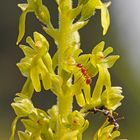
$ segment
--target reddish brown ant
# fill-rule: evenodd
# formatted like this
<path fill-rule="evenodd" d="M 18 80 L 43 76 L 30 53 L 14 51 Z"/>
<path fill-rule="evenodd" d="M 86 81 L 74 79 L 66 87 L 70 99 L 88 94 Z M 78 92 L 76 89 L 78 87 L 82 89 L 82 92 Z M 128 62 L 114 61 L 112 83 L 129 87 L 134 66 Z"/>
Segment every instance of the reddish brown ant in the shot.
<path fill-rule="evenodd" d="M 78 67 L 85 78 L 86 80 L 85 79 L 86 83 L 87 84 L 91 84 L 92 80 L 88 73 L 86 68 L 81 64 L 80 63 L 76 65 Z"/>

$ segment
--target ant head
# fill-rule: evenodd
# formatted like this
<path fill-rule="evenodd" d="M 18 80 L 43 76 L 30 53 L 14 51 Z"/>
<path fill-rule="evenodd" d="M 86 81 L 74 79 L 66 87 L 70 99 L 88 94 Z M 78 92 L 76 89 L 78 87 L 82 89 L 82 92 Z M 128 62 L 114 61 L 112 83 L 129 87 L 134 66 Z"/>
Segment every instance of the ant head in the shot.
<path fill-rule="evenodd" d="M 82 68 L 83 66 L 83 65 L 79 63 L 80 64 L 75 65 L 79 68 Z"/>

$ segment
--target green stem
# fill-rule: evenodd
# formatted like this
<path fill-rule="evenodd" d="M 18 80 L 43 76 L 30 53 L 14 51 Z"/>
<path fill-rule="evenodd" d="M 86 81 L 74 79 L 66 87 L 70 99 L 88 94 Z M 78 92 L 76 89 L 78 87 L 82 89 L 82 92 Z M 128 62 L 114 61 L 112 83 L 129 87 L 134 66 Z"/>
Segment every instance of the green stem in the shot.
<path fill-rule="evenodd" d="M 60 18 L 59 24 L 59 28 L 58 45 L 58 73 L 63 79 L 62 69 L 63 71 L 63 66 L 64 64 L 67 60 L 64 59 L 66 55 L 66 50 L 71 47 L 72 32 L 71 27 L 72 29 L 72 20 L 68 15 L 68 10 L 72 9 L 72 0 L 60 0 L 60 4 L 62 1 L 62 5 L 60 5 L 60 11 L 59 20 Z M 58 95 L 57 100 L 58 109 L 59 113 L 61 119 L 66 119 L 67 117 L 72 111 L 73 96 L 68 92 L 64 90 L 68 90 L 66 89 L 64 88 L 61 95 Z M 62 136 L 66 133 L 67 129 L 63 128 L 65 127 L 59 123 L 59 119 L 58 121 L 58 130 L 56 135 L 57 139 L 61 139 Z M 63 86 L 66 85 L 65 81 L 64 83 L 63 81 Z M 69 93 L 70 94 L 65 94 L 65 93 Z"/>
<path fill-rule="evenodd" d="M 63 0 L 62 4 L 63 3 L 60 7 L 60 12 L 61 10 L 59 17 L 60 21 L 59 25 L 59 29 L 58 46 L 58 71 L 59 75 L 63 78 L 62 74 L 63 64 L 68 60 L 64 60 L 64 56 L 66 55 L 66 50 L 71 47 L 72 32 L 71 27 L 72 29 L 72 20 L 68 15 L 68 10 L 71 10 L 72 8 L 72 1 L 70 0 Z M 72 104 L 72 96 L 68 95 L 64 95 L 65 91 L 63 91 L 62 95 L 59 96 L 57 100 L 58 100 L 58 104 L 59 114 L 65 118 L 66 118 L 69 113 L 71 112 Z M 67 83 L 63 83 L 64 86 Z"/>
<path fill-rule="evenodd" d="M 58 45 L 58 65 L 59 73 L 61 76 L 61 72 L 64 61 L 67 61 L 65 60 L 64 59 L 64 55 L 66 55 L 66 49 L 70 47 L 71 47 L 72 29 L 71 31 L 72 23 L 72 19 L 69 17 L 67 11 L 68 13 L 68 10 L 72 9 L 72 5 L 71 0 L 63 0 L 63 5 L 62 3 L 61 11 L 59 17 L 60 21 L 59 22 L 59 30 Z"/>
<path fill-rule="evenodd" d="M 57 98 L 58 102 L 59 114 L 60 114 L 62 118 L 66 118 L 71 111 L 72 113 L 72 109 L 73 97 L 72 95 L 65 95 L 61 96 L 61 95 Z"/>
<path fill-rule="evenodd" d="M 58 104 L 59 114 L 60 115 L 57 123 L 57 128 L 56 139 L 58 140 L 62 140 L 60 139 L 64 136 L 63 135 L 67 133 L 68 129 L 66 129 L 64 125 L 60 123 L 59 119 L 61 119 L 61 123 L 64 118 L 66 120 L 69 113 L 72 112 L 72 107 L 73 97 L 70 95 L 61 95 L 57 97 Z"/>

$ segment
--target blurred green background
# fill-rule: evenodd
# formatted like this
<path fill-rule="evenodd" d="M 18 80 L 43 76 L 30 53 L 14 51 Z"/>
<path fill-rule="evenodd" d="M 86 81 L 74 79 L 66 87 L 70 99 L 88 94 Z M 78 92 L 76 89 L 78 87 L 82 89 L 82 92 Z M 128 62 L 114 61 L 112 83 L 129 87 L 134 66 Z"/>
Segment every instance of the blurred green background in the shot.
<path fill-rule="evenodd" d="M 112 75 L 112 81 L 114 86 L 123 86 L 123 95 L 126 97 L 123 101 L 123 105 L 117 110 L 120 114 L 120 115 L 125 117 L 125 119 L 119 122 L 121 126 L 120 129 L 122 133 L 120 138 L 127 138 L 130 140 L 139 140 L 140 138 L 139 128 L 140 122 L 140 73 L 140 50 L 139 46 L 140 34 L 140 7 L 139 9 L 140 1 L 138 0 L 112 0 L 112 4 L 110 8 L 111 21 L 111 25 L 108 32 L 106 36 L 102 36 L 102 29 L 100 25 L 100 13 L 98 10 L 96 15 L 93 17 L 89 23 L 84 29 L 80 30 L 81 36 L 81 45 L 85 52 L 90 52 L 93 46 L 102 40 L 105 40 L 107 46 L 113 46 L 115 54 L 119 54 L 121 57 L 119 61 L 116 64 L 110 71 Z M 10 133 L 11 122 L 15 115 L 10 105 L 13 100 L 15 93 L 20 91 L 25 79 L 20 73 L 16 66 L 16 64 L 20 59 L 23 55 L 21 51 L 15 44 L 18 32 L 18 25 L 19 17 L 21 12 L 17 5 L 19 3 L 26 2 L 22 0 L 1 0 L 0 5 L 0 140 L 8 140 Z M 33 100 L 36 106 L 47 110 L 48 107 L 56 102 L 55 98 L 48 94 L 39 94 L 34 96 Z M 27 16 L 26 28 L 27 32 L 26 35 L 32 35 L 32 31 L 38 31 L 44 33 L 41 29 L 38 22 L 33 15 L 32 13 Z M 54 0 L 44 0 L 44 3 L 46 3 L 51 11 L 52 21 L 55 27 L 58 26 L 57 22 L 58 20 L 57 15 L 56 4 L 54 4 Z M 91 123 L 89 131 L 84 136 L 84 140 L 91 140 L 90 136 L 94 134 L 94 129 L 96 125 L 95 121 L 99 121 L 102 119 L 100 116 L 93 119 L 93 115 L 90 116 Z M 47 36 L 49 40 L 51 45 L 50 49 L 51 53 L 56 49 L 52 42 L 52 39 Z"/>

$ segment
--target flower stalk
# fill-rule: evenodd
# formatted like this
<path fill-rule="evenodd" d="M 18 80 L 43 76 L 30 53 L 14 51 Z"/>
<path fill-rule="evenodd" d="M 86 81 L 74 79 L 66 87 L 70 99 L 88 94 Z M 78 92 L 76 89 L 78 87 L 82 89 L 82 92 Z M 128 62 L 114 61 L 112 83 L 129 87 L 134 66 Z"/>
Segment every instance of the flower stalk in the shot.
<path fill-rule="evenodd" d="M 114 115 L 114 111 L 121 105 L 121 100 L 123 99 L 121 87 L 112 86 L 109 70 L 115 63 L 119 57 L 118 55 L 110 55 L 113 51 L 112 46 L 104 50 L 105 43 L 103 41 L 96 45 L 89 54 L 84 54 L 80 46 L 80 39 L 79 30 L 88 24 L 88 22 L 94 14 L 96 10 L 101 10 L 101 23 L 103 30 L 103 35 L 106 34 L 110 24 L 110 19 L 108 9 L 107 9 L 111 2 L 105 3 L 99 0 L 78 0 L 78 3 L 74 9 L 73 6 L 74 0 L 55 0 L 58 6 L 59 20 L 59 28 L 54 28 L 51 22 L 51 16 L 47 7 L 43 4 L 42 0 L 27 0 L 27 3 L 17 5 L 22 9 L 19 25 L 19 33 L 17 41 L 18 45 L 24 36 L 25 30 L 26 17 L 28 13 L 33 12 L 36 17 L 43 25 L 43 29 L 49 36 L 53 38 L 58 50 L 51 56 L 48 50 L 53 48 L 49 44 L 46 37 L 37 32 L 33 32 L 33 38 L 27 36 L 26 41 L 27 45 L 19 45 L 25 56 L 17 65 L 23 76 L 27 78 L 27 79 L 20 92 L 15 95 L 14 102 L 11 104 L 15 112 L 16 117 L 12 124 L 12 132 L 10 140 L 15 140 L 16 122 L 20 120 L 25 128 L 25 131 L 18 131 L 19 140 L 82 140 L 83 134 L 89 126 L 89 121 L 85 118 L 89 113 L 94 112 L 94 114 L 98 112 L 102 113 L 105 117 L 105 122 L 94 135 L 94 140 L 112 140 L 119 136 L 120 134 L 117 120 Z M 32 101 L 32 97 L 36 92 L 41 94 L 42 88 L 47 92 L 49 91 L 56 96 L 57 100 L 56 104 L 46 111 L 35 107 Z M 75 110 L 73 106 L 74 97 L 81 110 Z M 91 88 L 92 79 L 97 78 L 95 86 Z"/>

